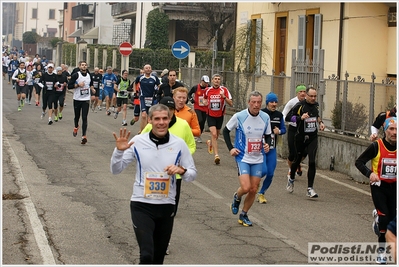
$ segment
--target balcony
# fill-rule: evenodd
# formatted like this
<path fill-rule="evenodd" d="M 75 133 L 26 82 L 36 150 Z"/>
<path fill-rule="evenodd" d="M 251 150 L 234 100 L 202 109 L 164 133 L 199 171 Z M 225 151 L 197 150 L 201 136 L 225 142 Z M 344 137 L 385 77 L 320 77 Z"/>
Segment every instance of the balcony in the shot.
<path fill-rule="evenodd" d="M 235 11 L 236 3 L 213 3 L 191 2 L 153 2 L 152 5 L 157 6 L 159 5 L 162 10 L 168 15 L 170 20 L 186 20 L 203 21 L 207 21 L 208 17 L 203 14 L 204 6 L 210 7 L 215 10 L 220 10 L 226 14 L 233 14 Z"/>
<path fill-rule="evenodd" d="M 137 11 L 137 3 L 113 3 L 111 9 L 111 15 L 116 19 L 127 19 L 131 18 L 135 16 Z"/>
<path fill-rule="evenodd" d="M 79 5 L 72 7 L 72 20 L 93 20 L 93 13 L 94 13 L 93 9 L 93 5 L 82 4 L 80 5 Z"/>

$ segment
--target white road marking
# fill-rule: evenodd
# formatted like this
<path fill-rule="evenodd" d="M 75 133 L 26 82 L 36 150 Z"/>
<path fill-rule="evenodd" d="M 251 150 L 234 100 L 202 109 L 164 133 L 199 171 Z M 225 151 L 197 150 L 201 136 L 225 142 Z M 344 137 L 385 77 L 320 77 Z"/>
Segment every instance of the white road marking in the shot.
<path fill-rule="evenodd" d="M 25 197 L 22 201 L 24 205 L 30 221 L 34 236 L 40 252 L 43 261 L 43 265 L 56 265 L 52 251 L 49 244 L 42 224 L 37 213 L 34 205 L 31 199 L 30 193 L 25 181 L 18 159 L 7 138 L 3 134 L 4 143 L 4 147 L 10 155 L 11 162 L 16 171 L 16 182 L 20 189 L 20 194 Z"/>

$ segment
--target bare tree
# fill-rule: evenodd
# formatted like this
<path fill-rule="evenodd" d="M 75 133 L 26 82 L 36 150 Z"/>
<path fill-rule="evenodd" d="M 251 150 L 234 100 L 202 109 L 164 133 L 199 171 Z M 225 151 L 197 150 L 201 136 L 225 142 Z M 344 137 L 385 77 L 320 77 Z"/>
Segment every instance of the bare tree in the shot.
<path fill-rule="evenodd" d="M 204 18 L 203 20 L 195 21 L 188 21 L 185 25 L 187 29 L 191 29 L 196 28 L 203 30 L 208 33 L 207 40 L 207 44 L 211 44 L 215 39 L 216 34 L 217 32 L 217 43 L 218 51 L 230 51 L 234 43 L 235 19 L 235 15 L 236 3 L 205 3 L 197 2 L 195 7 L 199 7 L 200 11 L 196 11 L 196 16 Z"/>

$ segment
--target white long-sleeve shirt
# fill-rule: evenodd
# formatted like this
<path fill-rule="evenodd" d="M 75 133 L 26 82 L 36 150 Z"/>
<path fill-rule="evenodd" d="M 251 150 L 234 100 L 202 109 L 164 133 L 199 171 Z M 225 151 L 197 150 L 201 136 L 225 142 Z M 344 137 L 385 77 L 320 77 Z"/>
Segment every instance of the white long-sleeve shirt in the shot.
<path fill-rule="evenodd" d="M 197 171 L 191 154 L 185 142 L 180 138 L 170 133 L 169 142 L 157 146 L 150 138 L 149 133 L 143 133 L 132 138 L 129 142 L 135 142 L 131 147 L 123 151 L 119 150 L 115 148 L 111 158 L 110 169 L 112 174 L 120 174 L 135 158 L 136 162 L 136 168 L 135 181 L 133 187 L 133 193 L 130 201 L 134 201 L 153 204 L 175 204 L 176 188 L 176 175 L 168 176 L 163 170 L 169 165 L 179 165 L 187 169 L 184 175 L 181 175 L 181 178 L 186 181 L 192 181 L 196 179 Z M 163 197 L 152 197 L 158 194 L 151 194 L 151 186 L 154 186 L 156 193 L 159 193 L 157 186 L 164 186 L 168 194 Z M 162 179 L 154 179 L 153 185 L 150 180 L 155 176 Z M 170 187 L 166 187 L 167 183 Z"/>
<path fill-rule="evenodd" d="M 299 102 L 299 101 L 298 97 L 293 97 L 295 98 L 290 99 L 285 106 L 282 113 L 283 115 L 284 120 L 285 122 L 285 118 L 290 110 L 295 106 L 295 104 Z M 289 122 L 289 126 L 290 125 L 294 127 L 296 127 L 296 122 Z"/>

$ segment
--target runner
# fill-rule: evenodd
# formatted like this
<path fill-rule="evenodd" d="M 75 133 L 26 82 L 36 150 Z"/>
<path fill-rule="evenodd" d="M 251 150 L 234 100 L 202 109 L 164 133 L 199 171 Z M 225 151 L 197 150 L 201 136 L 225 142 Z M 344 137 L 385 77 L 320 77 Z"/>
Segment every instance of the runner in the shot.
<path fill-rule="evenodd" d="M 396 217 L 397 213 L 397 117 L 390 117 L 385 120 L 384 127 L 384 137 L 373 142 L 357 159 L 355 163 L 358 170 L 366 177 L 370 179 L 370 185 L 372 200 L 375 207 L 373 214 L 374 220 L 373 225 L 373 229 L 378 238 L 379 245 L 377 263 L 386 264 L 385 248 L 387 225 Z M 371 160 L 371 169 L 365 164 Z"/>
<path fill-rule="evenodd" d="M 133 99 L 134 111 L 134 116 L 132 120 L 130 121 L 130 125 L 133 125 L 139 120 L 140 116 L 140 97 L 139 99 L 140 91 L 140 82 L 136 82 L 134 86 L 133 96 L 132 94 Z M 144 74 L 144 70 L 142 69 L 140 69 L 140 75 Z"/>
<path fill-rule="evenodd" d="M 226 144 L 231 156 L 234 156 L 237 164 L 240 186 L 234 194 L 231 208 L 232 214 L 237 214 L 239 210 L 239 206 L 241 202 L 241 198 L 246 195 L 242 211 L 239 216 L 238 222 L 244 226 L 252 226 L 252 222 L 249 219 L 247 213 L 253 204 L 260 181 L 266 171 L 263 167 L 264 156 L 269 150 L 271 135 L 271 127 L 269 115 L 261 110 L 262 100 L 262 94 L 257 91 L 253 91 L 249 94 L 248 103 L 248 109 L 243 110 L 234 114 L 232 118 L 227 123 L 223 131 L 223 135 Z M 230 133 L 235 128 L 235 138 L 234 147 L 231 142 Z"/>
<path fill-rule="evenodd" d="M 39 85 L 41 84 L 43 91 L 43 95 L 42 114 L 41 116 L 42 120 L 45 114 L 46 108 L 48 108 L 48 125 L 52 125 L 53 124 L 52 115 L 54 106 L 55 92 L 54 88 L 56 83 L 56 75 L 53 71 L 54 69 L 54 65 L 50 62 L 47 67 L 47 71 L 43 73 Z"/>
<path fill-rule="evenodd" d="M 92 112 L 97 112 L 96 109 L 96 107 L 100 105 L 99 101 L 101 83 L 102 79 L 102 74 L 99 73 L 99 69 L 100 68 L 96 67 L 94 68 L 94 72 L 91 76 L 93 82 L 93 86 L 96 91 L 94 95 L 91 96 L 91 108 Z"/>
<path fill-rule="evenodd" d="M 62 113 L 64 106 L 64 102 L 67 85 L 68 81 L 67 78 L 68 77 L 63 74 L 62 69 L 61 67 L 57 67 L 56 70 L 56 74 L 55 95 L 54 104 L 55 116 L 54 121 L 56 122 L 59 120 L 57 119 L 62 120 L 63 116 L 62 117 Z"/>
<path fill-rule="evenodd" d="M 135 80 L 135 84 L 140 83 L 140 103 L 141 117 L 142 119 L 140 123 L 140 132 L 146 126 L 147 122 L 147 116 L 149 109 L 154 103 L 155 98 L 160 82 L 157 76 L 152 75 L 152 66 L 148 64 L 143 67 L 144 74 L 138 76 Z"/>
<path fill-rule="evenodd" d="M 173 90 L 173 99 L 175 103 L 175 112 L 176 116 L 185 120 L 189 125 L 191 129 L 193 136 L 196 137 L 200 136 L 200 129 L 197 116 L 195 112 L 189 107 L 186 104 L 188 97 L 188 92 L 187 88 L 183 87 L 178 87 Z"/>
<path fill-rule="evenodd" d="M 205 99 L 204 103 L 208 106 L 208 112 L 207 121 L 209 129 L 211 133 L 211 140 L 207 141 L 208 148 L 208 152 L 211 154 L 215 153 L 215 157 L 214 161 L 216 165 L 220 164 L 220 158 L 218 154 L 218 146 L 217 142 L 223 122 L 226 107 L 226 103 L 231 106 L 233 105 L 232 97 L 229 91 L 225 86 L 221 86 L 221 78 L 220 74 L 214 74 L 212 78 L 212 82 L 213 86 L 208 88 L 205 92 L 204 97 Z"/>
<path fill-rule="evenodd" d="M 128 78 L 128 73 L 127 69 L 122 71 L 122 76 L 115 85 L 115 90 L 117 93 L 117 110 L 114 116 L 114 119 L 117 119 L 118 115 L 121 110 L 123 111 L 123 115 L 122 126 L 127 126 L 126 118 L 127 116 L 128 90 L 129 92 L 132 86 L 131 82 Z"/>
<path fill-rule="evenodd" d="M 176 80 L 177 78 L 177 74 L 175 70 L 171 69 L 168 73 L 168 82 L 164 83 L 163 83 L 159 86 L 159 90 L 157 92 L 157 99 L 159 103 L 161 99 L 166 96 L 170 96 L 172 97 L 174 89 L 180 87 L 184 87 L 184 85 Z"/>
<path fill-rule="evenodd" d="M 73 103 L 74 109 L 74 125 L 73 136 L 76 137 L 78 132 L 80 116 L 82 116 L 82 137 L 81 142 L 82 146 L 88 142 L 86 134 L 88 125 L 87 115 L 88 116 L 90 102 L 90 98 L 91 93 L 95 94 L 95 90 L 93 86 L 93 82 L 90 75 L 87 71 L 87 64 L 85 61 L 81 61 L 79 66 L 80 70 L 72 75 L 69 81 L 68 85 L 68 89 L 74 89 Z"/>
<path fill-rule="evenodd" d="M 20 64 L 19 62 L 19 67 L 14 73 L 12 77 L 12 78 L 15 82 L 16 91 L 17 95 L 18 107 L 18 111 L 21 111 L 25 101 L 27 87 L 28 77 L 25 67 L 25 63 L 21 62 Z"/>
<path fill-rule="evenodd" d="M 43 73 L 42 72 L 42 66 L 41 64 L 37 64 L 35 69 L 32 74 L 32 79 L 34 80 L 35 98 L 35 106 L 40 106 L 40 97 L 42 88 L 39 85 L 40 80 Z"/>
<path fill-rule="evenodd" d="M 200 128 L 200 133 L 202 134 L 204 130 L 206 119 L 207 121 L 207 107 L 204 103 L 204 97 L 205 89 L 209 87 L 209 81 L 210 83 L 209 76 L 205 75 L 201 77 L 201 79 L 200 83 L 192 87 L 188 95 L 190 99 L 190 102 L 194 104 L 194 109 L 196 113 Z M 200 136 L 196 138 L 197 143 L 202 143 L 202 140 Z"/>
<path fill-rule="evenodd" d="M 287 177 L 290 177 L 291 170 L 291 166 L 296 154 L 294 141 L 294 137 L 297 131 L 297 126 L 296 122 L 291 122 L 290 120 L 289 124 L 287 137 L 288 139 L 288 148 L 289 154 L 287 159 L 287 163 L 289 167 Z M 293 106 L 299 102 L 304 100 L 306 95 L 306 87 L 304 84 L 300 84 L 296 86 L 296 97 L 293 98 L 288 101 L 284 108 L 283 112 L 284 120 L 288 113 L 292 108 Z M 297 170 L 296 171 L 299 176 L 303 175 L 302 174 L 301 165 L 300 163 Z M 301 161 L 306 158 L 307 153 L 304 151 L 303 157 Z"/>
<path fill-rule="evenodd" d="M 304 157 L 304 153 L 308 153 L 309 166 L 307 175 L 308 181 L 307 196 L 311 198 L 317 198 L 318 196 L 313 187 L 316 173 L 316 154 L 318 146 L 318 130 L 324 131 L 325 126 L 319 114 L 319 104 L 316 102 L 317 94 L 316 88 L 311 87 L 306 88 L 306 95 L 305 100 L 299 102 L 290 110 L 285 118 L 285 121 L 290 122 L 295 122 L 297 125 L 297 132 L 294 137 L 294 142 L 296 154 L 291 166 L 291 171 L 288 180 L 286 188 L 291 194 L 294 190 L 295 172 L 300 163 Z"/>
<path fill-rule="evenodd" d="M 17 56 L 15 55 L 14 54 L 12 59 L 9 63 L 9 67 L 11 70 L 11 72 L 13 75 L 18 68 L 19 66 L 19 61 L 17 60 Z M 11 77 L 13 86 L 13 89 L 15 89 L 15 84 L 16 80 L 12 79 L 12 75 Z"/>
<path fill-rule="evenodd" d="M 372 127 L 371 125 L 371 130 L 370 141 L 374 141 L 378 139 L 378 133 L 379 129 L 383 126 L 386 119 L 392 117 L 396 117 L 396 111 L 397 113 L 396 105 L 396 103 L 393 108 L 385 112 L 382 112 L 378 114 L 374 121 Z"/>
<path fill-rule="evenodd" d="M 27 87 L 27 95 L 25 101 L 25 103 L 31 105 L 31 100 L 33 92 L 33 81 L 34 83 L 32 76 L 33 72 L 33 68 L 32 64 L 28 64 L 26 69 L 28 70 L 26 71 L 28 76 Z"/>
<path fill-rule="evenodd" d="M 110 66 L 107 67 L 107 72 L 103 75 L 102 79 L 102 83 L 104 86 L 103 90 L 104 90 L 106 106 L 106 115 L 111 115 L 111 111 L 110 109 L 113 96 L 114 92 L 114 85 L 116 84 L 117 80 L 117 76 L 114 76 L 116 75 L 112 73 L 112 67 Z"/>
<path fill-rule="evenodd" d="M 262 109 L 262 111 L 267 113 L 270 118 L 272 134 L 271 135 L 271 143 L 269 152 L 265 155 L 263 163 L 266 167 L 266 176 L 258 193 L 258 199 L 257 197 L 259 203 L 267 203 L 267 200 L 264 195 L 267 190 L 270 186 L 272 182 L 274 174 L 277 164 L 277 141 L 278 135 L 282 135 L 286 133 L 285 123 L 283 118 L 283 114 L 277 110 L 278 96 L 272 92 L 266 95 L 266 108 Z"/>
<path fill-rule="evenodd" d="M 135 136 L 129 141 L 130 132 L 120 129 L 119 137 L 113 132 L 116 143 L 111 159 L 110 169 L 113 174 L 120 174 L 132 161 L 136 159 L 136 175 L 130 205 L 133 227 L 140 250 L 140 264 L 163 264 L 166 250 L 171 236 L 174 221 L 176 188 L 176 175 L 180 174 L 186 182 L 195 180 L 197 172 L 193 159 L 187 146 L 181 138 L 169 133 L 168 126 L 171 119 L 169 109 L 164 105 L 160 104 L 152 106 L 149 110 L 149 120 L 153 127 L 151 132 Z M 160 159 L 154 164 L 155 157 Z M 154 183 L 158 186 L 153 187 Z"/>

